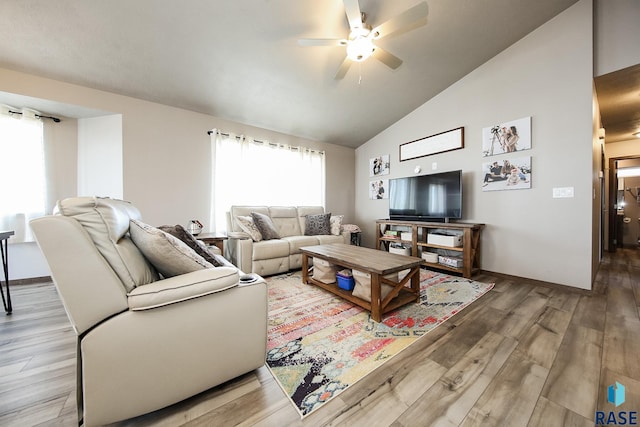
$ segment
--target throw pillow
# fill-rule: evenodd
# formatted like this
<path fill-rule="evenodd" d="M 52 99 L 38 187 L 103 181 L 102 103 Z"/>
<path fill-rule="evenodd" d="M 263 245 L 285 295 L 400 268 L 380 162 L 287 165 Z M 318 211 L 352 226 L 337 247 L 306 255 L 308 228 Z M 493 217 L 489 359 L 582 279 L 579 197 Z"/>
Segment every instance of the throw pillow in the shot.
<path fill-rule="evenodd" d="M 262 240 L 262 235 L 260 231 L 257 227 L 252 217 L 250 216 L 236 216 L 237 222 L 242 231 L 250 235 L 253 241 L 258 242 Z"/>
<path fill-rule="evenodd" d="M 255 224 L 259 230 L 262 236 L 263 240 L 279 239 L 280 237 L 277 231 L 273 222 L 269 216 L 256 212 L 252 212 L 251 215 Z"/>
<path fill-rule="evenodd" d="M 180 240 L 173 236 L 159 229 L 137 220 L 131 219 L 129 231 L 133 242 L 154 267 L 166 278 L 183 274 L 207 268 L 213 268 L 212 264 L 208 262 L 202 257 Z"/>
<path fill-rule="evenodd" d="M 309 236 L 316 235 L 331 235 L 331 228 L 330 221 L 331 213 L 325 213 L 327 214 L 307 215 L 305 221 L 305 235 Z"/>
<path fill-rule="evenodd" d="M 342 224 L 344 216 L 345 215 L 336 215 L 330 217 L 330 226 L 331 234 L 334 235 L 340 235 L 342 230 Z"/>
<path fill-rule="evenodd" d="M 199 241 L 180 224 L 176 224 L 175 226 L 164 225 L 157 228 L 179 239 L 210 263 L 217 267 L 222 265 L 205 246 L 203 242 Z"/>

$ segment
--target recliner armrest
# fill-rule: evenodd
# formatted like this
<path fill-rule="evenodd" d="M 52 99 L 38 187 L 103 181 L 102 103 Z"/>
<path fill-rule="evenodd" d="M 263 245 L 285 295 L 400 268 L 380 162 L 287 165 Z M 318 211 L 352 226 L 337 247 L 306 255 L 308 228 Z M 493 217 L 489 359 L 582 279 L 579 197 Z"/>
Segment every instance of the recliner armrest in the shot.
<path fill-rule="evenodd" d="M 164 306 L 223 291 L 238 286 L 239 280 L 239 271 L 234 267 L 218 267 L 200 270 L 154 282 L 137 287 L 127 294 L 129 309 L 135 311 L 146 310 Z"/>

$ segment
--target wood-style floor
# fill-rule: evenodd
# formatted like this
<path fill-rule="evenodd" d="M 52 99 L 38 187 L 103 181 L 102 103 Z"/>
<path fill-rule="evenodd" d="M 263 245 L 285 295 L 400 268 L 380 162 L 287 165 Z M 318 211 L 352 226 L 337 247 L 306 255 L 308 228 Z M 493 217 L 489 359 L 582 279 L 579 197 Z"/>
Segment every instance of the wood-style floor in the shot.
<path fill-rule="evenodd" d="M 267 369 L 262 368 L 166 409 L 117 424 L 121 426 L 412 426 L 493 426 L 593 426 L 595 410 L 640 410 L 640 249 L 625 249 L 606 256 L 598 274 L 594 292 L 590 295 L 565 289 L 537 286 L 524 280 L 513 281 L 485 274 L 477 275 L 476 280 L 497 283 L 492 291 L 316 412 L 301 420 Z M 15 286 L 12 290 L 14 312 L 10 317 L 0 313 L 0 426 L 76 426 L 74 336 L 52 283 Z M 626 386 L 626 403 L 618 408 L 606 402 L 606 387 L 616 381 Z"/>

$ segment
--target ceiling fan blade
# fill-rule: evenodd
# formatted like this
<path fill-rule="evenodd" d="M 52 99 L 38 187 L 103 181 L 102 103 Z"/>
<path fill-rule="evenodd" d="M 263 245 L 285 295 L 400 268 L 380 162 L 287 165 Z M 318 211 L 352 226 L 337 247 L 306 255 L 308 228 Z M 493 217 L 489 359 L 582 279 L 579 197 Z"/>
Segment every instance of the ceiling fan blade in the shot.
<path fill-rule="evenodd" d="M 417 5 L 405 11 L 372 29 L 371 33 L 374 39 L 379 39 L 387 36 L 397 31 L 416 24 L 422 25 L 426 24 L 426 18 L 428 14 L 428 6 L 426 2 L 422 2 Z"/>
<path fill-rule="evenodd" d="M 372 55 L 375 58 L 383 63 L 389 67 L 393 69 L 397 69 L 401 65 L 403 61 L 399 58 L 384 50 L 377 46 Z"/>
<path fill-rule="evenodd" d="M 344 60 L 338 69 L 334 77 L 334 79 L 338 80 L 343 79 L 350 67 L 352 62 L 347 56 Z"/>
<path fill-rule="evenodd" d="M 362 15 L 360 9 L 358 0 L 344 0 L 345 12 L 349 23 L 350 29 L 357 28 L 362 28 L 363 26 L 362 19 Z"/>
<path fill-rule="evenodd" d="M 343 39 L 299 39 L 298 44 L 302 46 L 346 46 L 347 41 Z"/>

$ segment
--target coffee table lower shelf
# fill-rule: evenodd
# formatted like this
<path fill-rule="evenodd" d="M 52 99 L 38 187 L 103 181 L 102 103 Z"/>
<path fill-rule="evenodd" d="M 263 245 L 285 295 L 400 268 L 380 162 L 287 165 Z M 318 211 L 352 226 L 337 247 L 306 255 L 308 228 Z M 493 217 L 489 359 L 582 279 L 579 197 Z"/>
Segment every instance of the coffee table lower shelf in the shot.
<path fill-rule="evenodd" d="M 314 279 L 309 275 L 306 282 L 303 280 L 304 283 L 309 284 L 313 284 L 341 297 L 342 298 L 372 313 L 372 319 L 373 317 L 372 303 L 357 297 L 353 296 L 351 292 L 342 289 L 337 286 L 337 283 L 327 284 Z M 380 310 L 381 314 L 385 314 L 410 302 L 419 302 L 419 295 L 416 299 L 416 295 L 408 288 L 401 290 L 399 294 L 389 302 L 387 306 Z M 374 319 L 375 321 L 380 322 L 381 319 Z"/>

